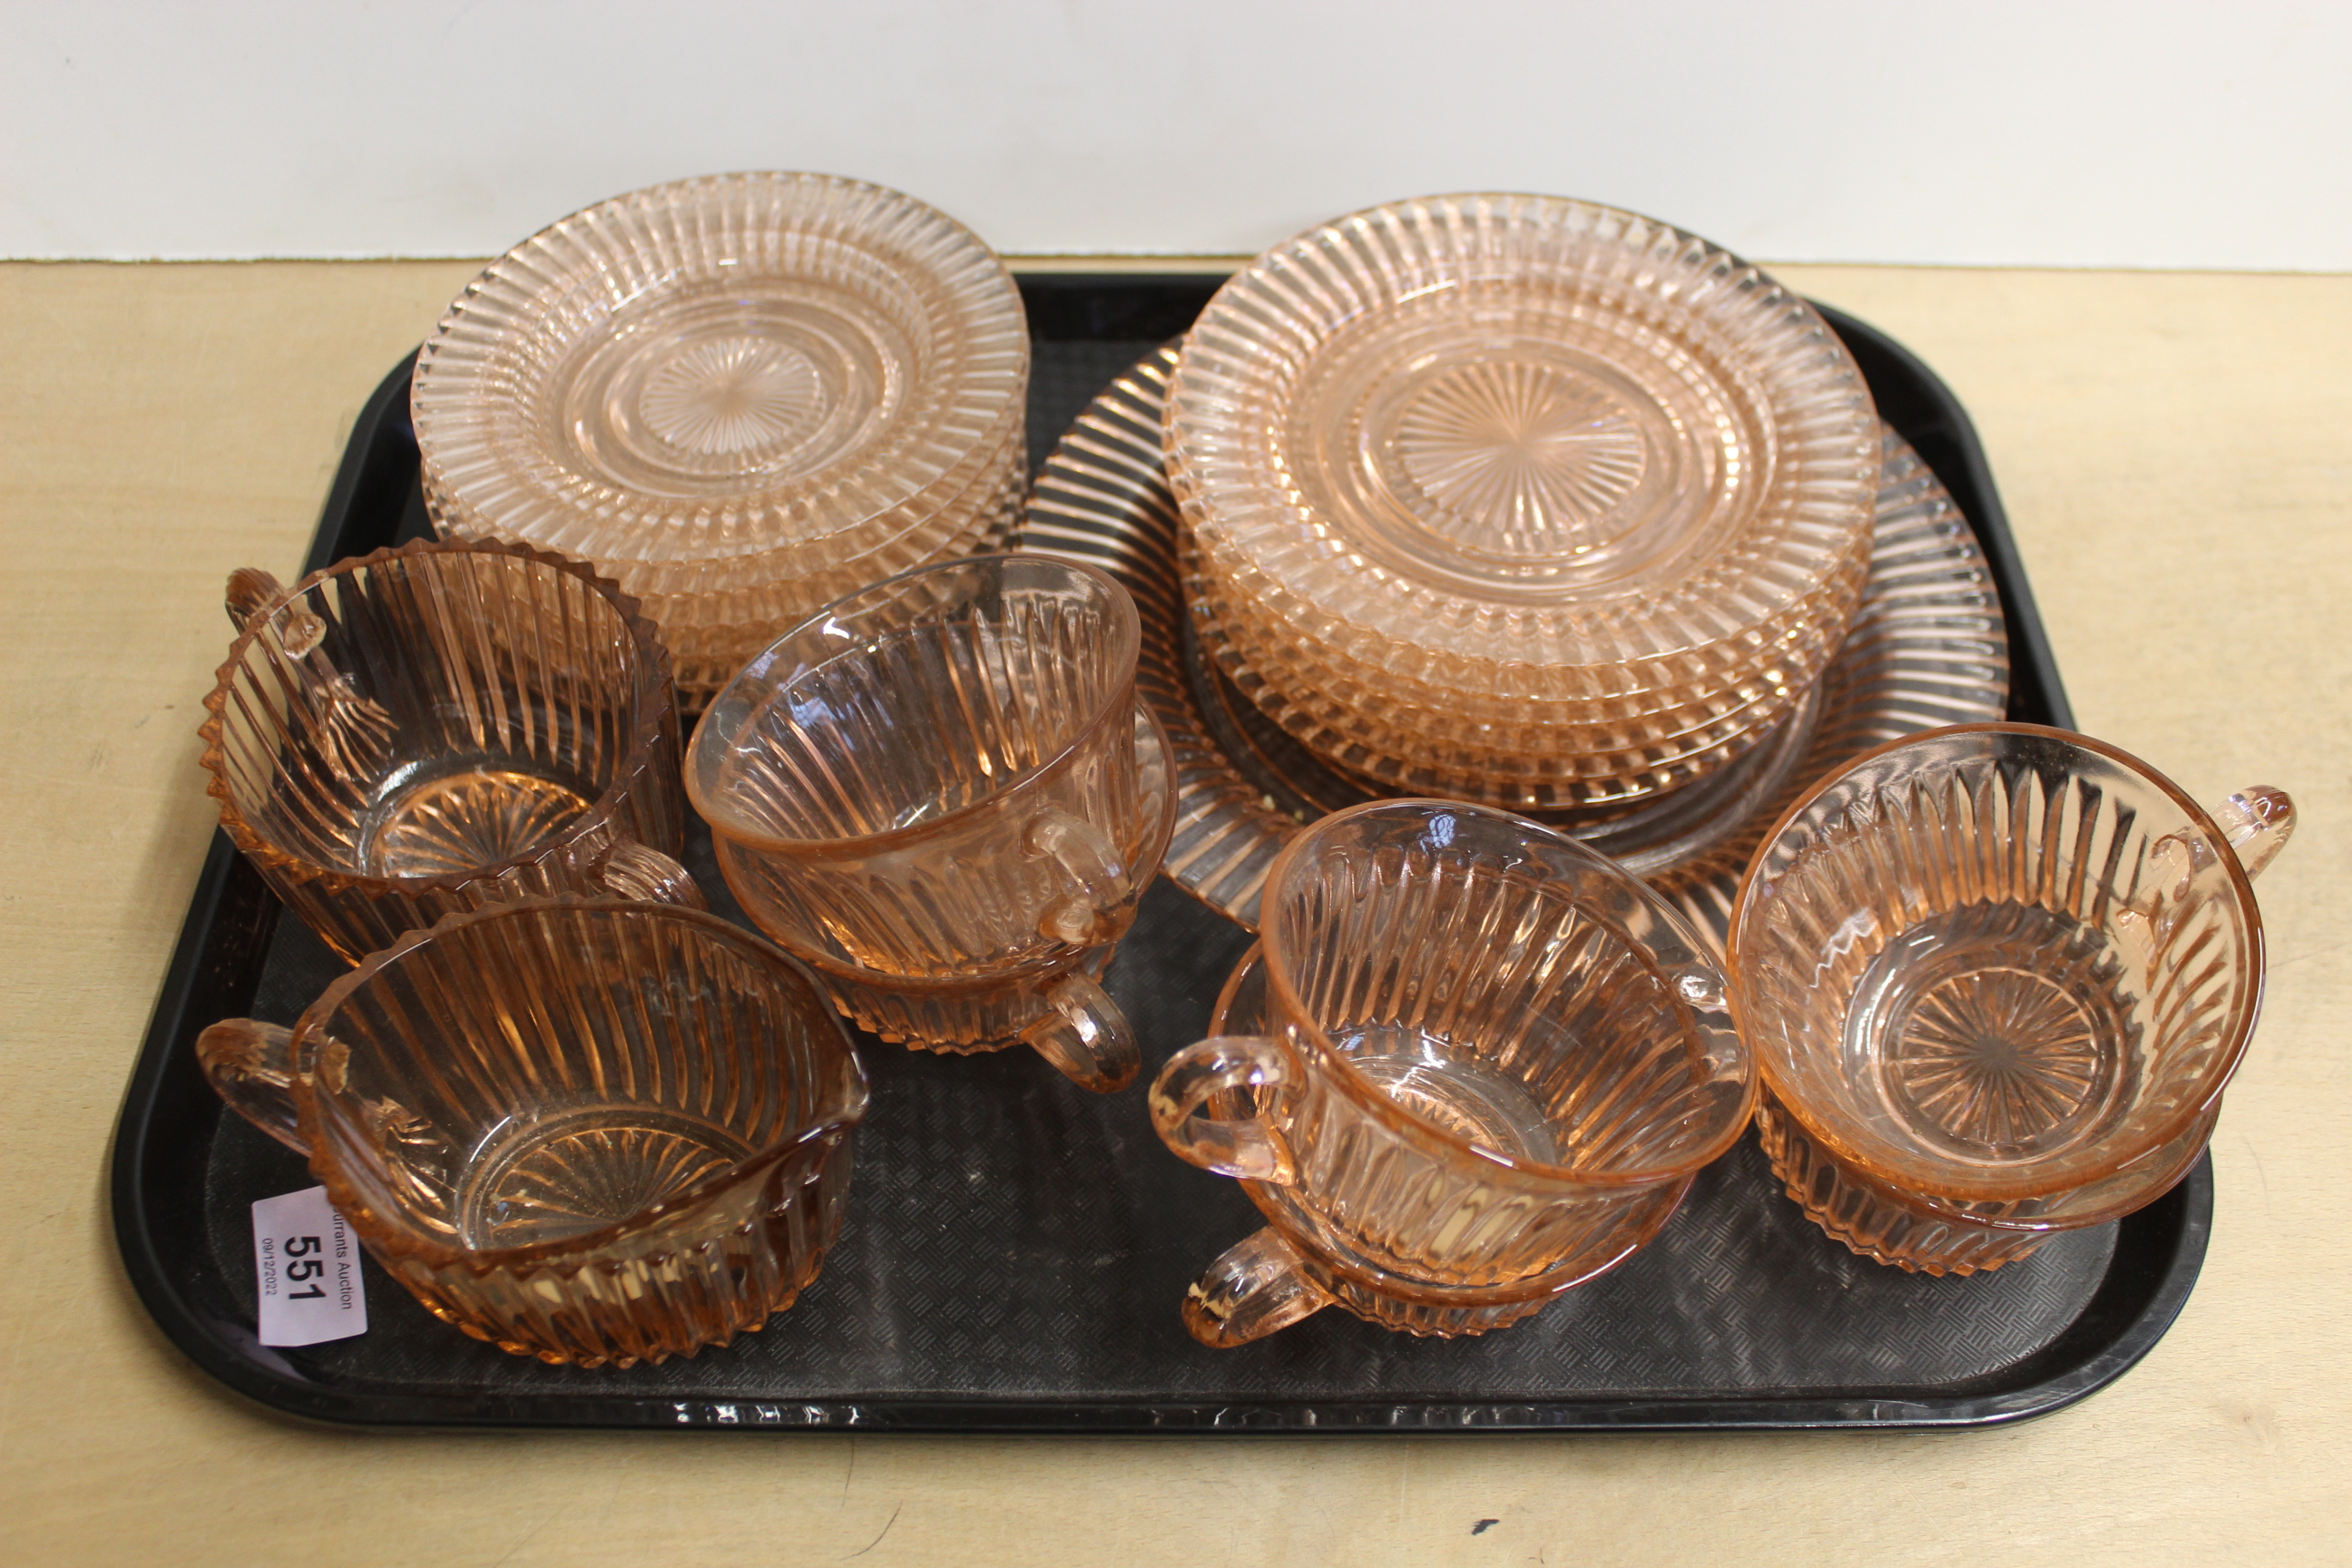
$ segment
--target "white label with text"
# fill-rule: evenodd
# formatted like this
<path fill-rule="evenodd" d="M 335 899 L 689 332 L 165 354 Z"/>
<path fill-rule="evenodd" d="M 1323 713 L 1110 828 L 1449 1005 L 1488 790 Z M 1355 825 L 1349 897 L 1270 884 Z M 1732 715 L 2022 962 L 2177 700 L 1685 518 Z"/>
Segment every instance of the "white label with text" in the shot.
<path fill-rule="evenodd" d="M 265 1346 L 302 1346 L 354 1336 L 365 1332 L 367 1322 L 359 1246 L 341 1215 L 329 1204 L 324 1186 L 316 1186 L 251 1205 L 258 1293 L 258 1339 Z"/>

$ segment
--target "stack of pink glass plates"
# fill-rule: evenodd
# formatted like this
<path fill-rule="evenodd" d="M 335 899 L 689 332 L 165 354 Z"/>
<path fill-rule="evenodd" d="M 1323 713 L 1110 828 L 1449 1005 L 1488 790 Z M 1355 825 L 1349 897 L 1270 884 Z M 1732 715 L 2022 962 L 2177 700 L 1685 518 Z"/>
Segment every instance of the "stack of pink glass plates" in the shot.
<path fill-rule="evenodd" d="M 1737 761 L 1685 788 L 1609 805 L 1541 811 L 1536 815 L 1645 878 L 1719 943 L 1742 868 L 1764 829 L 1812 778 L 1890 739 L 1941 725 L 1998 720 L 2006 713 L 2009 665 L 2006 632 L 1992 574 L 1969 525 L 1936 477 L 1896 434 L 1881 426 L 1874 479 L 1870 574 L 1846 635 L 1825 670 L 1798 702 Z M 1164 870 L 1181 888 L 1252 928 L 1268 868 L 1289 837 L 1322 814 L 1397 791 L 1333 766 L 1262 713 L 1207 656 L 1192 627 L 1179 582 L 1179 515 L 1163 467 L 1162 421 L 1176 353 L 1157 349 L 1104 391 L 1066 435 L 1038 476 L 1017 546 L 1084 561 L 1108 570 L 1135 595 L 1143 628 L 1137 691 L 1167 731 L 1179 813 Z"/>
<path fill-rule="evenodd" d="M 681 693 L 697 707 L 768 640 L 817 607 L 869 582 L 937 559 L 996 547 L 1018 510 L 1030 343 L 1017 289 L 997 256 L 961 224 L 897 191 L 826 175 L 754 173 L 688 180 L 622 195 L 560 221 L 490 265 L 449 308 L 418 361 L 412 402 L 426 498 L 437 529 L 450 536 L 513 540 L 593 561 L 641 601 L 673 650 Z"/>
<path fill-rule="evenodd" d="M 1685 786 L 1761 743 L 1811 690 L 1844 636 L 1866 581 L 1878 458 L 1876 416 L 1859 373 L 1836 336 L 1804 301 L 1707 242 L 1626 212 L 1547 196 L 1459 195 L 1395 203 L 1316 227 L 1263 255 L 1217 293 L 1184 343 L 1172 382 L 1166 425 L 1170 472 L 1183 515 L 1193 626 L 1212 658 L 1256 709 L 1336 766 L 1382 784 L 1526 807 L 1620 804 Z"/>

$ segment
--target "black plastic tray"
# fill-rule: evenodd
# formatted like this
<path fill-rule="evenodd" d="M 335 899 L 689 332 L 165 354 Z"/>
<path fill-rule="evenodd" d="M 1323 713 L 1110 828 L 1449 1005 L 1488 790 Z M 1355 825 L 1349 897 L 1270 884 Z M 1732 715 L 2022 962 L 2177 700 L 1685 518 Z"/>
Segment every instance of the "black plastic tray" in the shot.
<path fill-rule="evenodd" d="M 368 1264 L 371 1331 L 340 1343 L 278 1351 L 256 1342 L 247 1204 L 310 1184 L 299 1161 L 223 1111 L 194 1065 L 194 1034 L 223 1016 L 290 1020 L 341 968 L 216 835 L 130 1084 L 111 1153 L 113 1222 L 129 1276 L 158 1324 L 206 1373 L 268 1406 L 310 1418 L 371 1424 L 992 1431 L 1381 1431 L 1969 1426 L 2005 1422 L 2064 1406 L 2122 1374 L 2164 1333 L 2191 1288 L 2207 1243 L 2212 1189 L 2209 1161 L 2161 1201 L 2117 1225 L 2061 1236 L 2028 1260 L 1976 1279 L 1937 1279 L 1878 1267 L 1824 1237 L 1780 1194 L 1751 1138 L 1706 1172 L 1661 1237 L 1623 1267 L 1507 1331 L 1449 1342 L 1388 1333 L 1332 1309 L 1256 1345 L 1210 1352 L 1188 1339 L 1176 1312 L 1186 1282 L 1259 1220 L 1234 1184 L 1183 1165 L 1157 1144 L 1136 1089 L 1108 1098 L 1081 1093 L 1026 1051 L 957 1059 L 863 1042 L 876 1087 L 842 1237 L 815 1285 L 763 1331 L 691 1359 L 620 1372 L 546 1367 L 457 1335 Z M 2010 620 L 2013 717 L 2064 725 L 2071 719 L 1972 428 L 1948 389 L 1895 342 L 1832 311 L 1887 416 L 1942 478 L 1986 546 Z M 1037 350 L 1029 419 L 1033 462 L 1107 381 L 1191 321 L 1216 279 L 1045 276 L 1023 279 Z M 1163 882 L 1153 889 L 1107 981 L 1143 1035 L 1147 1072 L 1199 1033 L 1246 935 Z M 364 408 L 330 497 L 310 567 L 425 531 L 403 363 Z M 723 895 L 698 834 L 700 879 Z"/>

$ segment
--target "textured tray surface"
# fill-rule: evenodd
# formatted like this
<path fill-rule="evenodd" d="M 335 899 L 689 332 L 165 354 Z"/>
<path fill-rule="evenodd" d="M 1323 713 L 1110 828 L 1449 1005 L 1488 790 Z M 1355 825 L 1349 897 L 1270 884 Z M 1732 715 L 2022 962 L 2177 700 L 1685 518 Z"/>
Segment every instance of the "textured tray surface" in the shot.
<path fill-rule="evenodd" d="M 1705 1174 L 1663 1236 L 1630 1263 L 1515 1328 L 1474 1340 L 1416 1341 L 1329 1310 L 1255 1346 L 1213 1353 L 1188 1339 L 1175 1311 L 1184 1287 L 1213 1257 L 1261 1223 L 1236 1184 L 1183 1165 L 1157 1143 L 1136 1089 L 1111 1098 L 1083 1094 L 1028 1053 L 951 1059 L 864 1041 L 877 1097 L 856 1146 L 850 1210 L 838 1247 L 800 1304 L 732 1346 L 629 1373 L 544 1367 L 458 1336 L 369 1266 L 371 1331 L 352 1341 L 283 1352 L 257 1345 L 247 1204 L 310 1184 L 301 1162 L 218 1110 L 183 1057 L 194 1030 L 228 1010 L 289 1022 L 341 966 L 292 921 L 265 937 L 268 905 L 256 880 L 215 850 L 127 1105 L 116 1170 L 118 1229 L 133 1278 L 165 1331 L 217 1376 L 284 1408 L 337 1419 L 433 1423 L 825 1425 L 971 1428 L 1374 1427 L 1944 1423 L 2005 1419 L 2064 1404 L 2119 1373 L 2155 1342 L 2194 1278 L 2210 1193 L 2205 1166 L 2163 1204 L 2124 1224 L 2061 1237 L 2027 1261 L 1979 1279 L 1937 1279 L 1879 1268 L 1823 1237 L 1777 1190 L 1751 1136 Z M 1199 1033 L 1247 935 L 1164 882 L 1154 888 L 1107 982 L 1142 1033 L 1147 1074 Z M 1121 314 L 1077 289 L 1045 301 L 1031 414 L 1032 455 L 1040 456 L 1095 393 L 1171 328 L 1148 310 Z M 2020 637 L 2021 714 L 2065 719 L 2003 538 L 1987 538 Z M 401 486 L 361 480 L 349 526 L 322 551 L 415 529 L 420 519 Z M 724 901 L 698 828 L 691 858 L 700 880 Z M 1114 337 L 1055 341 L 1056 308 L 1065 330 L 1116 330 Z"/>

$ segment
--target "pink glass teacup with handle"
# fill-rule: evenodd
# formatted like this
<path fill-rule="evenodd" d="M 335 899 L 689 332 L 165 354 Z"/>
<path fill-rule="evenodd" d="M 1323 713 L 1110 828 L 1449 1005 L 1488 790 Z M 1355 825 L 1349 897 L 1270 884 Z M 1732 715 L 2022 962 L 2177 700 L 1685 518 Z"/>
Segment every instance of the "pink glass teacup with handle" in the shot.
<path fill-rule="evenodd" d="M 562 900 L 497 903 L 405 934 L 328 986 L 290 1029 L 249 1018 L 221 1021 L 199 1036 L 196 1053 L 213 1086 L 241 1116 L 302 1154 L 373 1258 L 432 1312 L 472 1336 L 549 1363 L 624 1366 L 689 1354 L 762 1326 L 814 1280 L 844 1218 L 852 1131 L 865 1115 L 868 1085 L 844 1028 L 806 972 L 768 942 L 708 913 L 655 903 Z"/>
<path fill-rule="evenodd" d="M 778 639 L 724 688 L 698 725 L 687 754 L 687 789 L 711 830 L 720 871 L 753 923 L 820 974 L 844 1012 L 885 1038 L 951 1053 L 1028 1044 L 1083 1088 L 1112 1091 L 1132 1080 L 1140 1060 L 1130 1026 L 1097 981 L 1161 861 L 1175 812 L 1164 735 L 1133 692 L 1140 626 L 1127 591 L 1094 569 L 1041 556 L 977 557 L 905 573 L 836 602 Z"/>
<path fill-rule="evenodd" d="M 209 696 L 200 733 L 223 826 L 286 906 L 351 963 L 453 912 L 493 903 L 561 894 L 660 900 L 700 908 L 703 896 L 677 860 L 685 837 L 677 723 L 667 653 L 634 601 L 585 564 L 515 544 L 420 542 L 339 562 L 287 589 L 258 569 L 230 577 L 226 607 L 240 630 Z"/>
<path fill-rule="evenodd" d="M 2294 807 L 2283 791 L 2258 785 L 2207 809 L 2137 759 L 2089 737 L 2030 724 L 1978 724 L 1930 731 L 1875 749 L 1822 779 L 1785 814 L 1751 862 L 1734 907 L 1728 961 L 1736 1011 L 1764 1084 L 1759 1133 L 1789 1194 L 1824 1231 L 1856 1252 L 1910 1270 L 1966 1276 L 2019 1261 L 2058 1233 L 2118 1219 L 2168 1192 L 2202 1153 L 2255 1023 L 2265 973 L 2261 922 L 2251 883 L 2292 833 Z"/>
<path fill-rule="evenodd" d="M 1269 1226 L 1217 1258 L 1189 1293 L 1183 1314 L 1195 1337 L 1218 1347 L 1261 1338 L 1328 1304 L 1413 1333 L 1471 1334 L 1513 1322 L 1630 1256 L 1672 1216 L 1696 1171 L 1727 1150 L 1748 1122 L 1755 1091 L 1748 1057 L 1730 1026 L 1721 974 L 1698 936 L 1648 888 L 1613 863 L 1555 832 L 1489 807 L 1410 800 L 1370 803 L 1327 816 L 1294 839 L 1273 866 L 1263 901 L 1262 940 L 1234 974 L 1210 1037 L 1171 1057 L 1152 1085 L 1149 1106 L 1162 1140 L 1185 1161 L 1242 1180 Z"/>

